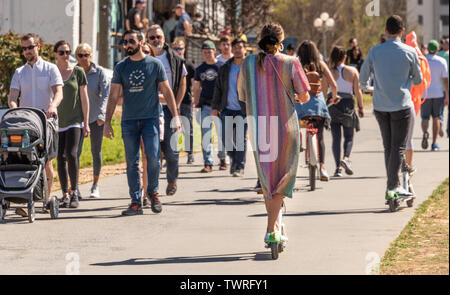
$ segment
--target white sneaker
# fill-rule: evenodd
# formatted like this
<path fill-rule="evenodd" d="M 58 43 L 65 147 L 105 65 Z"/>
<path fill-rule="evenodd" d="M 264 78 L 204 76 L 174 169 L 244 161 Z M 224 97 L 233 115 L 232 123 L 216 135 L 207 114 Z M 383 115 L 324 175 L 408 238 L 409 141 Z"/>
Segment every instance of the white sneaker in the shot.
<path fill-rule="evenodd" d="M 329 176 L 326 170 L 324 169 L 322 170 L 320 170 L 320 180 L 324 182 L 328 182 L 329 180 Z"/>
<path fill-rule="evenodd" d="M 413 196 L 413 194 L 405 190 L 402 186 L 398 186 L 397 188 L 393 190 L 396 193 L 401 197 L 408 197 Z"/>
<path fill-rule="evenodd" d="M 93 185 L 91 188 L 91 190 L 90 197 L 93 198 L 99 198 L 100 196 L 99 190 L 97 185 Z"/>

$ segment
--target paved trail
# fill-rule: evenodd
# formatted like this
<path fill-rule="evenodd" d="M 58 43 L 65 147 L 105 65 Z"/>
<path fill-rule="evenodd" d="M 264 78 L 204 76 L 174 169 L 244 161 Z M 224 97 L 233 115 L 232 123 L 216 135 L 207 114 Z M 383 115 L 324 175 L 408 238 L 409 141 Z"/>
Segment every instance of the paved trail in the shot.
<path fill-rule="evenodd" d="M 356 175 L 319 184 L 315 192 L 308 192 L 306 167 L 302 166 L 299 173 L 296 192 L 292 200 L 287 200 L 286 220 L 290 240 L 286 252 L 282 253 L 278 261 L 272 261 L 268 250 L 263 247 L 266 219 L 263 200 L 252 191 L 257 178 L 253 157 L 250 153 L 245 177 L 241 179 L 232 178 L 227 172 L 219 172 L 217 165 L 213 174 L 203 175 L 199 173 L 202 163 L 198 153 L 195 166 L 180 165 L 179 193 L 172 197 L 163 196 L 163 214 L 155 215 L 147 208 L 142 216 L 121 218 L 120 214 L 129 204 L 128 189 L 125 174 L 100 180 L 102 198 L 82 200 L 79 210 L 62 209 L 59 220 L 50 220 L 48 215 L 38 214 L 36 222 L 31 224 L 9 212 L 6 224 L 0 225 L 0 274 L 64 274 L 79 263 L 80 274 L 365 274 L 367 266 L 383 255 L 390 243 L 397 237 L 414 213 L 414 209 L 406 208 L 392 215 L 384 204 L 385 175 L 381 138 L 377 124 L 371 113 L 361 121 L 362 131 L 356 135 L 352 159 Z M 443 151 L 432 153 L 420 149 L 421 133 L 417 125 L 415 139 L 417 173 L 413 179 L 418 196 L 415 207 L 426 199 L 449 174 L 449 139 L 439 139 Z M 330 174 L 335 171 L 331 152 L 331 135 L 327 132 L 327 166 Z M 165 191 L 166 181 L 163 173 L 159 191 Z M 81 186 L 81 191 L 87 195 L 90 184 Z"/>

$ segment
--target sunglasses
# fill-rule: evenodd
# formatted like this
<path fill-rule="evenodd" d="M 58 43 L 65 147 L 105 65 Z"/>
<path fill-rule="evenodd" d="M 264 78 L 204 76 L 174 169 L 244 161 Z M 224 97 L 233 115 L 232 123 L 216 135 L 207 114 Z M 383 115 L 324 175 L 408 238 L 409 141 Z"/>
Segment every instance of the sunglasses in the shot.
<path fill-rule="evenodd" d="M 149 36 L 149 39 L 152 40 L 158 39 L 159 40 L 163 38 L 163 36 Z"/>
<path fill-rule="evenodd" d="M 72 51 L 68 50 L 65 51 L 62 50 L 57 52 L 59 56 L 69 55 L 72 53 L 70 52 Z"/>
<path fill-rule="evenodd" d="M 37 47 L 36 43 L 35 45 L 31 45 L 27 47 L 22 47 L 22 51 L 31 50 L 35 48 L 36 47 Z"/>
<path fill-rule="evenodd" d="M 84 57 L 85 58 L 91 57 L 90 56 L 90 54 L 79 54 L 77 55 L 80 59 Z"/>
<path fill-rule="evenodd" d="M 182 47 L 175 47 L 174 50 L 177 51 L 181 51 L 185 49 Z"/>
<path fill-rule="evenodd" d="M 148 55 L 149 53 L 150 55 L 150 51 L 145 50 L 144 52 L 143 50 L 144 54 Z"/>
<path fill-rule="evenodd" d="M 123 40 L 123 45 L 126 46 L 129 44 L 133 45 L 137 44 L 137 41 L 133 39 L 128 39 L 130 40 Z"/>

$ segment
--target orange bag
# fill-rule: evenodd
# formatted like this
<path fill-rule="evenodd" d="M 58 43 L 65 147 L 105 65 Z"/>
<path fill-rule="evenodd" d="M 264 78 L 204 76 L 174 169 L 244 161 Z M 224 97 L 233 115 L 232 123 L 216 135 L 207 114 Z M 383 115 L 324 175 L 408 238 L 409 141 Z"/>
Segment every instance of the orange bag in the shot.
<path fill-rule="evenodd" d="M 414 104 L 416 115 L 416 117 L 419 113 L 421 106 L 425 100 L 427 96 L 426 91 L 430 86 L 431 80 L 431 73 L 430 69 L 429 64 L 426 58 L 422 53 L 418 45 L 416 33 L 413 31 L 406 36 L 406 44 L 414 48 L 418 54 L 422 73 L 423 77 L 423 81 L 420 85 L 412 86 L 411 91 L 412 99 Z M 422 96 L 425 98 L 422 101 Z"/>

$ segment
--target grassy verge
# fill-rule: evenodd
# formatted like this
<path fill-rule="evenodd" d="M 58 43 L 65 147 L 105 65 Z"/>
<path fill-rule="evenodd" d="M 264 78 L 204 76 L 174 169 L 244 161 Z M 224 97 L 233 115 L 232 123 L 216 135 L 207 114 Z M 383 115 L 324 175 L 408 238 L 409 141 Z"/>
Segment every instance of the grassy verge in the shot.
<path fill-rule="evenodd" d="M 363 98 L 364 108 L 366 109 L 371 108 L 373 107 L 372 96 L 368 94 L 363 94 Z"/>
<path fill-rule="evenodd" d="M 420 205 L 413 218 L 402 232 L 400 236 L 393 242 L 381 261 L 380 268 L 380 273 L 384 275 L 449 275 L 449 181 L 448 179 L 435 190 L 429 199 Z"/>

